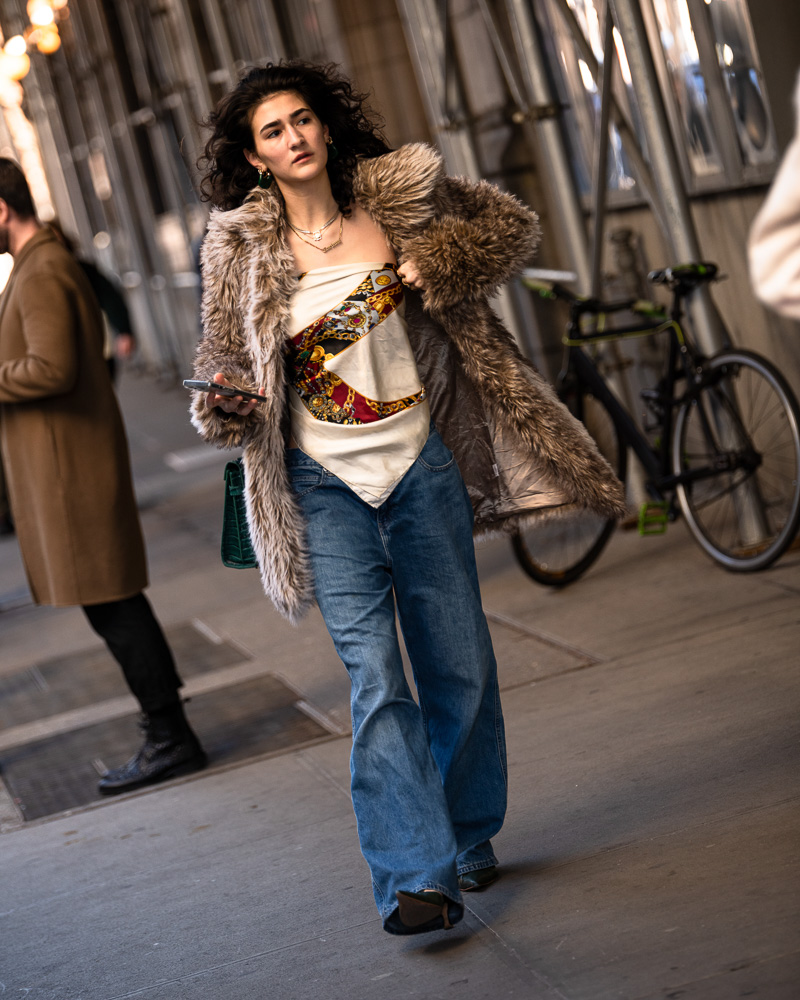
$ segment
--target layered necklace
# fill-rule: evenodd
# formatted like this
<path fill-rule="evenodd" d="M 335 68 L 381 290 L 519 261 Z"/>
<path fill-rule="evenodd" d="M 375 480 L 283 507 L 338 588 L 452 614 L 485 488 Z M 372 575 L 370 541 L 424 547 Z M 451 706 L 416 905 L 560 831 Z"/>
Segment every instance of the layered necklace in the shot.
<path fill-rule="evenodd" d="M 286 219 L 287 223 L 292 230 L 302 241 L 324 253 L 326 253 L 342 243 L 343 223 L 344 219 L 341 215 L 338 235 L 336 241 L 322 247 L 319 243 L 325 230 L 331 225 L 340 214 L 338 207 L 336 211 L 329 220 L 316 230 L 303 230 L 292 224 L 288 217 Z M 314 242 L 305 238 L 310 235 Z"/>

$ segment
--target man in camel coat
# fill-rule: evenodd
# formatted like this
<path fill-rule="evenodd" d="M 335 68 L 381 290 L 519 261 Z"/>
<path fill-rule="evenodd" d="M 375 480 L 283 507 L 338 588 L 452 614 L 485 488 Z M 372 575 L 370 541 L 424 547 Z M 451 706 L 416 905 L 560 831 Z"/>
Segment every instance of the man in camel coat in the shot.
<path fill-rule="evenodd" d="M 126 435 L 103 355 L 103 323 L 98 303 L 79 264 L 49 229 L 38 224 L 25 177 L 13 161 L 0 157 L 0 250 L 14 256 L 14 267 L 0 302 L 0 441 L 15 526 L 32 596 L 38 605 L 81 605 L 93 629 L 105 640 L 142 709 L 145 743 L 127 763 L 107 773 L 100 781 L 100 792 L 112 794 L 204 766 L 205 756 L 185 718 L 178 692 L 181 682 L 162 631 L 142 591 L 147 584 L 146 558 L 132 484 Z"/>

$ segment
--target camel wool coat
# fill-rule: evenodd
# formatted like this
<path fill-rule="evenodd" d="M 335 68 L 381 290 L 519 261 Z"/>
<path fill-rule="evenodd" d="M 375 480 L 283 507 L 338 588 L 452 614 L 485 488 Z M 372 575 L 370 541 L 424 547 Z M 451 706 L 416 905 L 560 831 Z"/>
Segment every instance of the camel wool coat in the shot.
<path fill-rule="evenodd" d="M 358 164 L 353 197 L 384 233 L 399 262 L 412 260 L 426 285 L 424 292 L 405 291 L 405 317 L 421 380 L 427 389 L 433 419 L 445 443 L 453 451 L 472 500 L 477 535 L 500 528 L 509 530 L 534 516 L 584 507 L 608 516 L 620 516 L 625 510 L 622 487 L 581 424 L 571 416 L 552 390 L 519 351 L 489 304 L 489 299 L 534 253 L 540 236 L 536 215 L 512 196 L 490 184 L 446 176 L 438 152 L 417 143 Z M 290 332 L 288 318 L 297 269 L 287 242 L 281 194 L 255 188 L 239 208 L 212 213 L 202 251 L 204 333 L 196 354 L 196 377 L 209 379 L 221 371 L 235 384 L 252 391 L 264 385 L 267 399 L 244 418 L 205 407 L 205 394 L 194 394 L 191 419 L 202 436 L 222 448 L 243 446 L 249 526 L 266 591 L 282 614 L 295 621 L 313 600 L 313 584 L 301 518 L 285 472 L 288 419 L 284 359 Z"/>
<path fill-rule="evenodd" d="M 119 409 L 103 356 L 103 325 L 99 306 L 79 263 L 45 226 L 17 254 L 9 281 L 0 301 L 0 444 L 16 531 L 33 599 L 41 605 L 91 605 L 134 596 L 147 585 L 145 553 L 132 485 L 127 442 Z"/>

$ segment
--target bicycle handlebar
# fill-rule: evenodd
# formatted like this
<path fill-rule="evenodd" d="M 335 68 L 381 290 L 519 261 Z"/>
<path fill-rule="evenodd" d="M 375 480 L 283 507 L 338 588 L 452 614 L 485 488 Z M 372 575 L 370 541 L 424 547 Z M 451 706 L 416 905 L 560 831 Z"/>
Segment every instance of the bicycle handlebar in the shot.
<path fill-rule="evenodd" d="M 523 284 L 543 297 L 567 302 L 574 317 L 579 317 L 585 314 L 602 314 L 629 310 L 649 316 L 660 308 L 651 303 L 632 299 L 615 302 L 604 301 L 597 298 L 578 295 L 563 285 L 561 281 L 574 281 L 578 276 L 572 272 L 554 271 L 543 269 L 525 269 L 521 275 Z M 652 271 L 647 276 L 652 283 L 667 286 L 675 296 L 683 297 L 702 284 L 719 280 L 718 266 L 711 262 L 700 262 L 672 266 Z"/>
<path fill-rule="evenodd" d="M 542 297 L 562 300 L 569 304 L 576 315 L 587 313 L 603 313 L 624 311 L 633 308 L 638 302 L 634 299 L 628 299 L 615 302 L 607 302 L 596 298 L 580 296 L 568 289 L 557 281 L 543 279 L 538 276 L 541 272 L 531 269 L 522 273 L 523 284 L 530 289 L 539 293 Z"/>

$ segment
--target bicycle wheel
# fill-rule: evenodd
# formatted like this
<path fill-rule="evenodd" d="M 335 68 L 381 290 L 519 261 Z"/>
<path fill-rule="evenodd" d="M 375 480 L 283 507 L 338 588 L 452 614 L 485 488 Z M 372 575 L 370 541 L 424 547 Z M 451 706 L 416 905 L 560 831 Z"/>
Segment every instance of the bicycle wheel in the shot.
<path fill-rule="evenodd" d="M 677 487 L 678 500 L 692 534 L 707 554 L 731 571 L 755 571 L 769 566 L 790 546 L 800 523 L 800 408 L 788 384 L 770 362 L 748 351 L 724 351 L 707 362 L 706 369 L 712 382 L 680 407 L 676 419 L 672 451 L 673 470 L 676 474 L 697 473 L 697 477 Z"/>
<path fill-rule="evenodd" d="M 617 521 L 613 518 L 606 518 L 584 510 L 564 515 L 523 530 L 511 537 L 515 554 L 523 570 L 538 583 L 555 587 L 564 586 L 574 581 L 585 572 L 598 557 L 608 541 Z M 616 426 L 606 407 L 590 393 L 577 386 L 573 390 L 559 394 L 572 413 L 582 421 L 621 481 L 625 481 L 627 452 L 620 442 Z"/>

